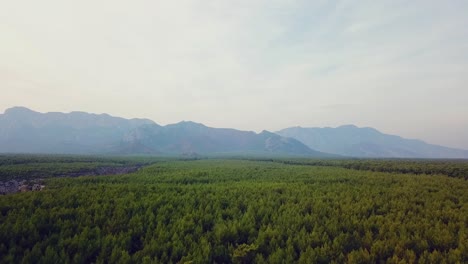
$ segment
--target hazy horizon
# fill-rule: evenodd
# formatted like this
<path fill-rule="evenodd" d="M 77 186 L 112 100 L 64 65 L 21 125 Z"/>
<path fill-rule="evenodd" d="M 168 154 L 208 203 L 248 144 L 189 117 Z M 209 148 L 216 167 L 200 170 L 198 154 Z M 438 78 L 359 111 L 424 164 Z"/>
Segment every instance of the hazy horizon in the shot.
<path fill-rule="evenodd" d="M 177 2 L 145 1 L 46 1 L 6 2 L 0 11 L 0 64 L 0 112 L 14 106 L 23 106 L 38 112 L 62 112 L 81 111 L 130 118 L 147 118 L 162 125 L 188 120 L 214 127 L 226 127 L 259 132 L 263 129 L 273 131 L 292 126 L 313 127 L 335 127 L 348 124 L 375 128 L 384 133 L 423 140 L 433 144 L 468 149 L 468 87 L 468 16 L 468 2 L 462 1 L 318 1 L 183 1 Z"/>
<path fill-rule="evenodd" d="M 181 120 L 168 123 L 161 123 L 156 121 L 149 118 L 141 117 L 123 117 L 114 115 L 110 113 L 98 113 L 86 112 L 77 110 L 68 112 L 50 111 L 46 112 L 42 112 L 23 106 L 12 106 L 14 107 L 7 108 L 4 112 L 0 114 L 4 114 L 8 109 L 17 108 L 25 108 L 31 111 L 36 112 L 43 114 L 52 113 L 58 113 L 69 114 L 73 112 L 77 112 L 98 115 L 103 115 L 101 114 L 107 115 L 112 117 L 123 118 L 128 120 L 133 119 L 147 119 L 152 121 L 158 125 L 162 126 L 171 125 L 177 124 L 181 122 L 191 122 L 198 123 L 204 125 L 208 127 L 217 128 L 221 128 L 234 129 L 244 131 L 250 131 L 254 132 L 258 134 L 265 130 L 272 132 L 277 132 L 281 130 L 290 128 L 294 127 L 307 128 L 336 128 L 346 126 L 355 126 L 359 128 L 372 128 L 377 130 L 382 133 L 389 135 L 393 135 L 374 127 L 357 126 L 354 124 L 343 124 L 335 126 L 306 126 L 296 125 L 298 126 L 285 127 L 274 130 L 263 129 L 259 130 L 240 129 L 233 127 L 225 127 L 213 126 L 206 123 L 201 122 L 194 120 Z M 425 141 L 425 143 L 438 145 L 443 146 L 443 145 Z M 402 137 L 406 139 L 411 139 L 420 140 L 422 139 L 416 138 L 408 138 Z M 462 147 L 453 147 L 455 148 L 467 150 Z M 401 136 L 395 134 L 393 136 Z M 450 147 L 449 145 L 445 147 Z"/>

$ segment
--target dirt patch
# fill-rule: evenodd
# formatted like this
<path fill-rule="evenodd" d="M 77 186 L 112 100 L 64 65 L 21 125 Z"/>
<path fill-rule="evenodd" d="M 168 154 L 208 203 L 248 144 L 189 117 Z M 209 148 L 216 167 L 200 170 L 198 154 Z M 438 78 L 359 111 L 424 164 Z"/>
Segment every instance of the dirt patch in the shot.
<path fill-rule="evenodd" d="M 39 178 L 32 180 L 18 180 L 0 181 L 0 195 L 10 194 L 15 193 L 21 192 L 38 191 L 44 190 L 46 187 L 44 179 Z M 128 167 L 100 167 L 92 171 L 73 172 L 71 173 L 55 176 L 50 178 L 67 177 L 92 176 L 98 176 L 113 175 L 126 174 L 134 172 L 140 169 L 143 166 L 130 166 Z"/>

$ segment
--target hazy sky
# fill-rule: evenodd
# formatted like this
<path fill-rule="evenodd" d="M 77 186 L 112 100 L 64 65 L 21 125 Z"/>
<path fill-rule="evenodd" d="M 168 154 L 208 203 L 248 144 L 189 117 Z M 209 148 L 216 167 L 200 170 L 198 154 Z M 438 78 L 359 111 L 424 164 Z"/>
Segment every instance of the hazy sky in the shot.
<path fill-rule="evenodd" d="M 0 112 L 12 106 L 21 105 L 41 112 L 78 110 L 127 117 L 147 117 L 160 124 L 174 123 L 183 120 L 192 120 L 216 127 L 231 127 L 246 130 L 275 130 L 291 126 L 334 126 L 349 124 L 374 127 L 384 132 L 450 146 L 468 148 L 468 0 L 363 1 L 351 0 L 335 1 L 323 0 L 287 1 L 267 0 L 139 1 L 53 0 L 29 1 L 3 1 L 0 11 Z"/>

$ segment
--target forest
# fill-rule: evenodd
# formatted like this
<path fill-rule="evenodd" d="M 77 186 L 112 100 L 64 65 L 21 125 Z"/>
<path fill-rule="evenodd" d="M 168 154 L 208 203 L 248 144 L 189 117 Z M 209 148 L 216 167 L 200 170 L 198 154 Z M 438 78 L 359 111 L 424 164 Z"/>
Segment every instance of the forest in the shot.
<path fill-rule="evenodd" d="M 42 164 L 41 177 L 45 178 L 46 187 L 43 191 L 19 193 L 0 196 L 0 263 L 468 263 L 468 187 L 467 174 L 462 172 L 467 167 L 465 161 L 359 160 L 334 160 L 276 159 L 272 160 L 218 159 L 183 160 L 134 157 L 126 158 L 74 157 L 13 157 L 1 156 L 0 169 L 6 179 L 11 166 L 34 164 Z M 80 166 L 94 166 L 99 163 L 142 165 L 136 172 L 119 175 L 67 177 L 46 177 L 47 166 L 56 176 L 61 169 L 68 171 L 74 163 Z"/>
<path fill-rule="evenodd" d="M 349 169 L 360 170 L 367 170 L 372 171 L 411 174 L 445 175 L 450 177 L 463 178 L 468 181 L 468 160 L 458 159 L 404 159 L 400 158 L 386 159 L 380 159 L 376 158 L 372 159 L 359 159 L 355 158 L 341 159 L 303 159 L 305 158 L 287 159 L 283 158 L 277 159 L 258 159 L 249 159 L 252 160 L 257 160 L 299 165 L 324 166 L 340 167 Z"/>
<path fill-rule="evenodd" d="M 167 160 L 170 158 L 145 156 L 130 156 L 126 157 L 110 156 L 94 156 L 72 155 L 61 155 L 49 154 L 45 155 L 29 154 L 0 154 L 0 181 L 17 180 L 33 180 L 39 178 L 61 177 L 70 176 L 95 175 L 100 175 L 105 173 L 105 169 L 118 168 L 137 168 L 151 164 L 157 161 Z"/>

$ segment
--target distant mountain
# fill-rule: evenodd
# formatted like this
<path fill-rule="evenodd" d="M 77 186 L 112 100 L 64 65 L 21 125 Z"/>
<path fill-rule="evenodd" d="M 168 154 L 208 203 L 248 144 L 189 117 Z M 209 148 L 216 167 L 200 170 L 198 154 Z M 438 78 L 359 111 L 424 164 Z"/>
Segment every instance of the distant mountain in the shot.
<path fill-rule="evenodd" d="M 184 121 L 179 123 L 165 126 L 154 125 L 144 125 L 134 130 L 125 136 L 117 152 L 144 153 L 190 154 L 194 153 L 205 154 L 245 154 L 268 155 L 274 154 L 281 155 L 289 155 L 312 156 L 321 157 L 330 155 L 312 150 L 297 140 L 280 136 L 270 132 L 264 131 L 258 134 L 251 132 L 232 129 L 220 128 L 213 128 L 197 123 Z"/>
<path fill-rule="evenodd" d="M 231 129 L 212 128 L 193 122 L 183 122 L 165 126 L 161 126 L 148 119 L 125 119 L 104 114 L 98 115 L 81 112 L 61 113 L 39 113 L 23 107 L 16 107 L 6 110 L 4 114 L 0 114 L 0 153 L 58 153 L 81 154 L 164 154 L 193 156 L 199 154 L 228 154 L 281 155 L 290 155 L 324 157 L 329 155 L 315 151 L 295 139 L 283 137 L 273 133 L 265 131 L 259 134 Z"/>
<path fill-rule="evenodd" d="M 153 121 L 146 119 L 126 119 L 117 117 L 113 117 L 106 114 L 99 115 L 82 112 L 60 113 L 59 112 L 39 113 L 23 107 L 14 107 L 6 110 L 4 114 L 0 114 L 0 152 L 29 153 L 71 153 L 76 154 L 101 153 L 109 151 L 113 149 L 116 143 L 120 142 L 123 136 L 139 126 L 147 124 L 154 124 Z"/>
<path fill-rule="evenodd" d="M 319 151 L 354 157 L 389 157 L 412 158 L 468 158 L 468 151 L 429 144 L 419 140 L 407 139 L 397 136 L 384 134 L 372 128 L 367 127 L 361 128 L 351 125 L 347 125 L 334 128 L 327 127 L 323 128 L 311 128 L 293 127 L 284 129 L 275 133 L 282 136 L 294 138 L 302 142 L 311 148 Z"/>
<path fill-rule="evenodd" d="M 60 112 L 40 113 L 23 107 L 13 107 L 0 114 L 0 153 L 57 153 L 80 154 L 149 154 L 195 156 L 200 154 L 207 155 L 279 155 L 283 156 L 290 155 L 316 157 L 330 157 L 334 155 L 357 157 L 390 157 L 413 158 L 468 158 L 468 151 L 429 144 L 419 140 L 405 139 L 398 136 L 384 134 L 372 128 L 361 128 L 351 125 L 342 126 L 335 128 L 312 128 L 292 127 L 273 133 L 266 131 L 259 133 L 223 128 L 211 128 L 199 123 L 187 122 L 161 126 L 148 119 L 126 119 L 105 114 L 91 114 L 83 112 L 59 113 Z"/>

